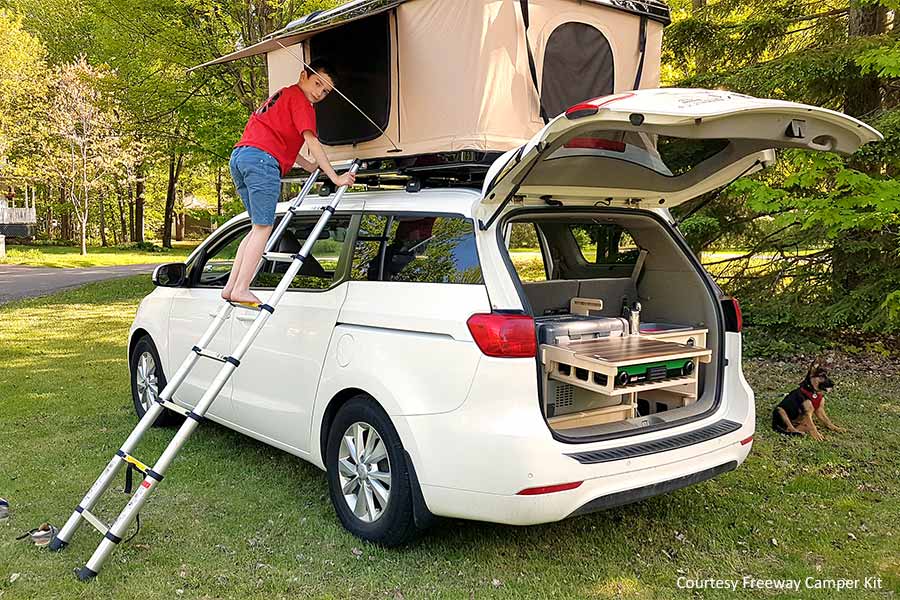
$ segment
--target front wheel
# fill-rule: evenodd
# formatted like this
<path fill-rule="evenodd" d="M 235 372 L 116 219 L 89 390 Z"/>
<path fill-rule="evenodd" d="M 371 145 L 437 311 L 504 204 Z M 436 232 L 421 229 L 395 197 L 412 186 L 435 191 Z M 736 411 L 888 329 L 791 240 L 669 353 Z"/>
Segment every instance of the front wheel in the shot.
<path fill-rule="evenodd" d="M 137 342 L 131 355 L 130 365 L 132 394 L 135 411 L 139 419 L 143 417 L 152 405 L 159 397 L 166 384 L 166 380 L 155 344 L 148 335 L 144 335 Z M 177 416 L 166 408 L 155 421 L 154 426 L 164 426 L 177 423 Z"/>
<path fill-rule="evenodd" d="M 401 545 L 413 537 L 416 532 L 413 511 L 413 500 L 405 453 L 399 437 L 389 418 L 371 397 L 358 394 L 340 408 L 331 426 L 326 447 L 326 463 L 331 500 L 339 518 L 345 528 L 358 537 L 371 542 L 390 547 Z"/>

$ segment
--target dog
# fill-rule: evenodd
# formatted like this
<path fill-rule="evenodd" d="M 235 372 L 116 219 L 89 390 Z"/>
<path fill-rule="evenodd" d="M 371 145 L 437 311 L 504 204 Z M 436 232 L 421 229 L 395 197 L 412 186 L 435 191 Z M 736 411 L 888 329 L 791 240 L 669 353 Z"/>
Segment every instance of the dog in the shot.
<path fill-rule="evenodd" d="M 813 415 L 826 429 L 837 432 L 845 432 L 846 429 L 836 426 L 829 418 L 825 410 L 825 393 L 833 390 L 834 384 L 829 377 L 827 370 L 816 360 L 810 366 L 805 378 L 800 384 L 798 388 L 787 394 L 781 402 L 774 408 L 772 418 L 772 428 L 777 432 L 785 434 L 799 436 L 807 433 L 814 439 L 820 441 L 824 438 L 814 422 Z"/>

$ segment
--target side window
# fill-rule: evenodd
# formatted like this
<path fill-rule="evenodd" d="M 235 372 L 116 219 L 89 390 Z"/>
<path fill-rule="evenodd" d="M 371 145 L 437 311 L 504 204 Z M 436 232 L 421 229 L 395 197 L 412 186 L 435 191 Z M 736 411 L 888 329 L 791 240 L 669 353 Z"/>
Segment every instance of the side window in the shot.
<path fill-rule="evenodd" d="M 472 221 L 463 218 L 436 216 L 419 217 L 364 215 L 354 251 L 350 277 L 356 280 L 420 282 L 433 283 L 477 284 L 484 283 L 478 259 Z"/>
<path fill-rule="evenodd" d="M 636 244 L 628 232 L 618 225 L 607 224 L 585 223 L 587 224 L 573 224 L 568 227 L 581 252 L 582 258 L 589 264 L 601 266 L 634 266 L 638 260 L 639 250 Z"/>
<path fill-rule="evenodd" d="M 216 244 L 210 254 L 195 268 L 199 268 L 198 285 L 206 287 L 224 287 L 231 272 L 233 264 L 239 245 L 248 232 L 250 228 L 243 228 L 227 235 L 221 244 Z"/>
<path fill-rule="evenodd" d="M 341 252 L 349 230 L 350 216 L 338 214 L 332 217 L 312 247 L 311 251 L 300 270 L 291 283 L 288 289 L 327 289 L 340 278 L 341 270 L 339 266 Z M 289 226 L 271 252 L 287 255 L 292 255 L 299 252 L 314 228 L 319 217 L 305 217 L 297 214 L 292 220 Z M 275 288 L 290 267 L 290 262 L 264 260 L 262 267 L 251 287 L 260 288 Z"/>
<path fill-rule="evenodd" d="M 544 281 L 547 279 L 544 258 L 539 243 L 535 224 L 531 222 L 519 222 L 511 224 L 509 240 L 509 256 L 520 280 L 524 282 Z"/>

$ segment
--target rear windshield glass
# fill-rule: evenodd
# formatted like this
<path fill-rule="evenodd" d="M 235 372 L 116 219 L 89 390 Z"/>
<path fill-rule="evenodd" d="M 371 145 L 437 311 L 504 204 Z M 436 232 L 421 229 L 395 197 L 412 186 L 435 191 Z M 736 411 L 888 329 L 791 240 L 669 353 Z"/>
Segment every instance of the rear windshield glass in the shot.
<path fill-rule="evenodd" d="M 628 232 L 618 225 L 609 224 L 583 223 L 570 225 L 569 230 L 579 249 L 584 260 L 588 263 L 598 265 L 635 265 L 640 251 Z"/>
<path fill-rule="evenodd" d="M 476 248 L 473 225 L 471 221 L 463 218 L 439 216 L 397 216 L 368 214 L 363 216 L 354 252 L 352 267 L 352 279 L 357 280 L 465 284 L 482 284 L 483 280 Z"/>
<path fill-rule="evenodd" d="M 692 139 L 663 136 L 656 136 L 638 132 L 599 130 L 585 133 L 571 139 L 564 145 L 552 153 L 548 160 L 577 157 L 598 157 L 615 159 L 642 166 L 659 174 L 670 177 L 682 175 L 726 148 L 730 140 L 716 139 Z"/>

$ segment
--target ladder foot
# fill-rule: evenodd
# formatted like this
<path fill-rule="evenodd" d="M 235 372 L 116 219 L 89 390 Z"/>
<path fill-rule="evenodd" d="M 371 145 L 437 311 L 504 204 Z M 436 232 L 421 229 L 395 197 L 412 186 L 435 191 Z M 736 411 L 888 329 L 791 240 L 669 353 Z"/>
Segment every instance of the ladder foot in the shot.
<path fill-rule="evenodd" d="M 76 569 L 75 572 L 78 579 L 83 582 L 92 580 L 98 573 L 85 566 L 80 569 Z"/>
<path fill-rule="evenodd" d="M 59 551 L 65 548 L 69 543 L 63 540 L 58 537 L 53 537 L 50 542 L 48 547 L 50 551 Z"/>

